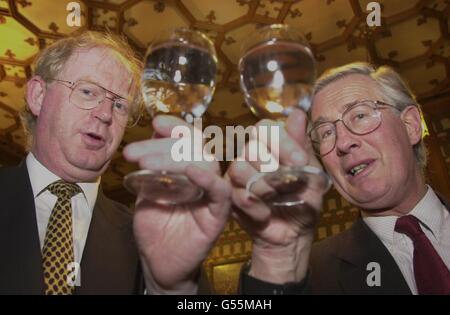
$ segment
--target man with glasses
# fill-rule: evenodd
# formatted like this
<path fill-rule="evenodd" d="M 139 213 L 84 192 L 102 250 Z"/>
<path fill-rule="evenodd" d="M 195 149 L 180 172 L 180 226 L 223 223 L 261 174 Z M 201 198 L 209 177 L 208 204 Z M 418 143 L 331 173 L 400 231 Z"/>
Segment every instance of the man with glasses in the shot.
<path fill-rule="evenodd" d="M 307 194 L 306 204 L 298 207 L 296 216 L 287 216 L 275 209 L 269 209 L 257 198 L 246 193 L 244 188 L 252 165 L 245 162 L 232 164 L 228 174 L 233 184 L 233 202 L 240 208 L 234 215 L 254 238 L 252 261 L 242 269 L 240 287 L 244 294 L 291 294 L 311 292 L 317 294 L 450 294 L 450 203 L 426 184 L 423 172 L 426 164 L 426 152 L 423 140 L 420 108 L 414 96 L 398 74 L 389 67 L 375 68 L 365 63 L 355 63 L 327 71 L 316 83 L 310 115 L 309 132 L 305 127 L 306 116 L 300 112 L 293 113 L 287 122 L 279 154 L 281 163 L 299 165 L 315 163 L 315 156 L 319 157 L 339 193 L 348 201 L 360 209 L 361 217 L 346 231 L 312 246 L 315 220 L 305 220 L 306 205 L 310 205 L 318 211 L 322 198 L 316 194 Z M 303 158 L 292 159 L 295 155 Z"/>
<path fill-rule="evenodd" d="M 174 222 L 175 212 L 171 209 L 143 202 L 139 198 L 133 213 L 125 206 L 108 199 L 100 189 L 100 177 L 106 170 L 121 141 L 126 128 L 134 126 L 140 113 L 140 84 L 141 66 L 130 47 L 120 39 L 110 35 L 93 32 L 87 32 L 77 36 L 61 39 L 42 51 L 37 59 L 34 74 L 27 84 L 26 103 L 23 119 L 29 138 L 30 152 L 20 166 L 0 170 L 0 248 L 2 255 L 0 261 L 0 294 L 128 294 L 143 293 L 145 287 L 149 294 L 179 293 L 192 294 L 198 290 L 200 265 L 222 230 L 227 220 L 229 205 L 229 188 L 217 172 L 218 165 L 211 163 L 203 165 L 203 169 L 191 168 L 188 172 L 190 177 L 201 178 L 196 181 L 209 195 L 202 202 L 202 211 L 195 214 L 195 220 Z M 170 131 L 181 121 L 160 117 L 154 124 L 154 130 L 163 136 L 170 136 Z M 145 142 L 132 144 L 126 157 L 141 163 L 141 154 L 155 146 Z M 180 223 L 192 229 L 183 230 L 179 228 Z M 196 224 L 187 225 L 192 222 L 202 224 L 201 231 Z M 162 163 L 157 157 L 150 162 Z M 209 208 L 214 208 L 215 213 L 209 213 Z M 140 167 L 153 168 L 142 163 Z"/>

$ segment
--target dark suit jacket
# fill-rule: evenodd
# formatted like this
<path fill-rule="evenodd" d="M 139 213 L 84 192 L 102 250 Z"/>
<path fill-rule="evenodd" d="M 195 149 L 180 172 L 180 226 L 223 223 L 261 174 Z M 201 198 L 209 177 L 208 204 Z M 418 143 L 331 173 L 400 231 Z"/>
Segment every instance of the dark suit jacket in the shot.
<path fill-rule="evenodd" d="M 75 294 L 135 294 L 143 292 L 143 280 L 137 251 L 132 232 L 132 215 L 128 208 L 107 198 L 100 189 L 97 197 L 81 262 L 81 286 L 76 287 Z M 0 294 L 44 294 L 44 288 L 41 252 L 38 233 L 35 207 L 33 195 L 26 164 L 23 162 L 19 167 L 0 169 Z"/>
<path fill-rule="evenodd" d="M 333 237 L 326 239 L 314 246 L 311 255 L 311 282 L 313 294 L 412 294 L 401 272 L 394 259 L 381 241 L 371 229 L 366 225 L 362 219 L 358 219 L 349 230 L 343 232 Z M 367 270 L 367 265 L 372 262 L 379 263 L 381 274 L 381 286 L 368 287 L 367 278 L 372 270 Z"/>
<path fill-rule="evenodd" d="M 242 294 L 271 294 L 276 290 L 283 290 L 289 294 L 372 294 L 407 295 L 411 292 L 395 260 L 381 241 L 362 219 L 358 219 L 351 228 L 335 236 L 326 239 L 314 245 L 311 252 L 311 270 L 306 280 L 301 283 L 282 286 L 277 286 L 257 280 L 242 273 L 240 285 Z M 367 278 L 373 269 L 367 270 L 367 265 L 372 262 L 379 263 L 381 274 L 381 285 L 370 287 L 367 283 Z M 440 199 L 450 211 L 450 203 L 443 198 Z"/>
<path fill-rule="evenodd" d="M 318 294 L 403 294 L 412 294 L 399 268 L 394 259 L 382 242 L 370 228 L 366 225 L 362 219 L 358 219 L 349 230 L 343 232 L 333 237 L 326 239 L 314 246 L 311 255 L 311 267 L 312 271 L 311 278 L 312 292 Z M 372 269 L 367 270 L 367 267 L 370 262 L 375 262 L 380 265 L 381 277 L 381 285 L 370 287 L 367 284 L 367 278 Z M 450 211 L 450 203 L 441 197 L 442 202 Z"/>

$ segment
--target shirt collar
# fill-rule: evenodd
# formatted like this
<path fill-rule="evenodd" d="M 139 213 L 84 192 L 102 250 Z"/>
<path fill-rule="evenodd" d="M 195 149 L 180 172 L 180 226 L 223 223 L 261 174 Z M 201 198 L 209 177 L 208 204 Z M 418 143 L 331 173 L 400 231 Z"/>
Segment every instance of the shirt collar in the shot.
<path fill-rule="evenodd" d="M 26 158 L 26 163 L 29 175 L 33 193 L 33 197 L 35 198 L 45 191 L 48 185 L 56 181 L 62 179 L 50 171 L 36 159 L 36 157 L 30 152 Z M 83 182 L 77 183 L 80 187 L 87 202 L 90 209 L 93 209 L 97 198 L 100 181 L 100 177 L 94 182 Z"/>
<path fill-rule="evenodd" d="M 422 224 L 431 231 L 436 238 L 439 239 L 441 226 L 444 221 L 444 216 L 443 205 L 431 187 L 427 186 L 427 191 L 425 195 L 416 205 L 409 214 L 414 216 L 421 221 Z M 393 244 L 395 224 L 398 217 L 396 216 L 387 216 L 385 217 L 367 217 L 363 218 L 364 221 L 379 238 L 384 242 L 389 244 Z"/>
<path fill-rule="evenodd" d="M 364 217 L 363 220 L 369 227 L 378 237 L 383 243 L 393 244 L 394 230 L 397 218 L 399 217 L 393 216 L 385 216 L 383 217 Z"/>
<path fill-rule="evenodd" d="M 437 239 L 439 239 L 441 226 L 444 221 L 444 216 L 445 214 L 443 210 L 444 208 L 440 200 L 431 187 L 428 186 L 427 194 L 423 197 L 410 213 L 412 215 L 419 219 L 423 225 L 430 230 Z"/>

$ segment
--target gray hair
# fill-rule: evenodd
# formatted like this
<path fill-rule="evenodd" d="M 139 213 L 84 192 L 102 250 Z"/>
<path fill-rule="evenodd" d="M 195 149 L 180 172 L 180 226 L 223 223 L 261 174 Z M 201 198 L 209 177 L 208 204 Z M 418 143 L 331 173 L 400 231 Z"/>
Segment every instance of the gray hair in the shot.
<path fill-rule="evenodd" d="M 378 68 L 366 62 L 355 62 L 340 67 L 329 69 L 316 81 L 313 94 L 316 95 L 328 85 L 349 75 L 358 74 L 367 76 L 374 80 L 378 86 L 386 101 L 397 108 L 401 112 L 408 106 L 416 106 L 422 115 L 421 107 L 418 103 L 415 96 L 406 83 L 396 71 L 390 67 L 386 66 L 382 66 Z M 423 138 L 413 146 L 414 153 L 418 164 L 423 170 L 427 165 L 427 150 Z"/>

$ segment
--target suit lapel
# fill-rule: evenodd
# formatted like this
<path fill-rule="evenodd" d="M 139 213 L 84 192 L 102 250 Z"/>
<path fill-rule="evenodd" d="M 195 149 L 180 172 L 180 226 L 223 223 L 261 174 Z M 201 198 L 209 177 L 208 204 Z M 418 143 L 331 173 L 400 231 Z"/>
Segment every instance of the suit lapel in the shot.
<path fill-rule="evenodd" d="M 383 244 L 378 238 L 360 218 L 352 227 L 349 231 L 344 245 L 338 254 L 341 261 L 339 268 L 339 282 L 345 293 L 350 294 L 412 294 L 402 274 L 395 261 Z M 367 282 L 368 277 L 374 269 L 368 269 L 368 264 L 373 262 L 378 263 L 381 274 L 381 286 L 369 286 Z"/>
<path fill-rule="evenodd" d="M 44 294 L 44 287 L 42 271 L 42 260 L 39 240 L 35 207 L 32 189 L 25 161 L 17 167 L 2 170 L 0 177 L 0 187 L 2 187 L 2 192 L 0 195 L 0 247 L 2 251 L 2 257 L 0 260 L 0 293 L 13 294 Z"/>
<path fill-rule="evenodd" d="M 132 231 L 132 215 L 128 212 L 126 207 L 118 205 L 104 196 L 100 189 L 98 197 L 95 205 L 91 222 L 81 263 L 81 286 L 76 288 L 76 294 L 128 294 L 139 293 L 142 286 L 142 275 L 140 269 L 138 256 Z"/>

